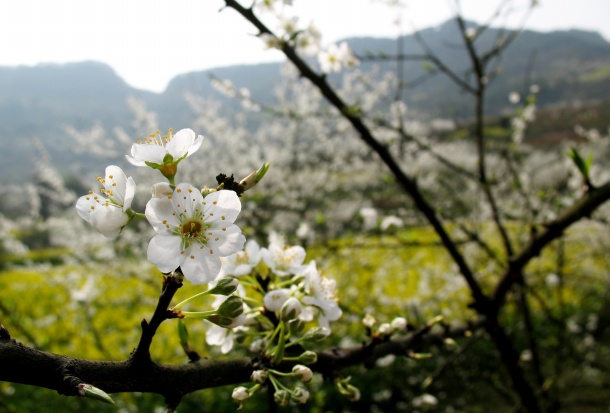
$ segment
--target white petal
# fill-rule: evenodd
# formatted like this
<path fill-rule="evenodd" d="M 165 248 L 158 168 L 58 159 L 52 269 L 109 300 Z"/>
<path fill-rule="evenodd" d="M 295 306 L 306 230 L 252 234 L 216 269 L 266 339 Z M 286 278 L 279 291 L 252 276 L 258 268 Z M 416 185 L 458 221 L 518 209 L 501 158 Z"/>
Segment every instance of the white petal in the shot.
<path fill-rule="evenodd" d="M 125 156 L 129 163 L 136 166 L 147 166 L 145 162 L 142 160 L 137 160 L 132 157 L 133 156 L 126 155 Z"/>
<path fill-rule="evenodd" d="M 124 205 L 125 191 L 127 183 L 127 177 L 120 167 L 113 165 L 111 165 L 106 168 L 105 172 L 104 187 L 108 190 L 110 190 L 113 195 L 109 197 L 122 207 Z"/>
<path fill-rule="evenodd" d="M 207 283 L 216 279 L 220 272 L 221 266 L 220 258 L 217 252 L 206 247 L 202 248 L 200 244 L 192 244 L 181 257 L 180 267 L 186 278 L 194 284 L 200 284 Z"/>
<path fill-rule="evenodd" d="M 115 237 L 120 233 L 121 229 L 128 221 L 127 215 L 119 208 L 115 206 L 99 204 L 90 214 L 90 222 L 100 233 L 109 238 Z"/>
<path fill-rule="evenodd" d="M 167 144 L 166 147 L 167 152 L 172 155 L 173 159 L 176 160 L 188 154 L 190 148 L 195 140 L 195 132 L 190 129 L 183 129 L 178 131 Z"/>
<path fill-rule="evenodd" d="M 220 257 L 226 257 L 242 250 L 246 241 L 245 237 L 242 234 L 240 228 L 233 224 L 229 224 L 227 227 L 216 228 L 219 224 L 217 221 L 210 229 L 211 236 L 209 236 L 208 247 L 218 253 Z"/>
<path fill-rule="evenodd" d="M 171 200 L 167 198 L 162 199 L 156 198 L 151 198 L 146 205 L 145 214 L 149 222 L 158 233 L 164 233 L 173 231 L 174 228 L 180 224 L 177 218 L 174 214 L 173 206 Z M 166 228 L 168 224 L 170 228 Z"/>
<path fill-rule="evenodd" d="M 241 210 L 241 203 L 238 196 L 234 191 L 226 190 L 221 190 L 207 195 L 203 200 L 205 203 L 203 211 L 207 222 L 221 221 L 229 224 L 234 222 Z"/>
<path fill-rule="evenodd" d="M 134 180 L 131 176 L 127 179 L 124 198 L 123 211 L 125 211 L 130 208 L 133 201 L 133 199 L 135 195 L 136 185 Z"/>
<path fill-rule="evenodd" d="M 97 194 L 89 194 L 84 196 L 83 196 L 78 199 L 76 204 L 76 208 L 79 215 L 84 221 L 90 222 L 90 213 L 100 204 L 93 198 L 101 196 Z"/>
<path fill-rule="evenodd" d="M 180 214 L 184 214 L 185 217 L 189 218 L 195 215 L 194 211 L 201 210 L 203 198 L 199 190 L 193 186 L 187 183 L 181 183 L 176 188 L 171 200 L 174 207 L 174 210 Z"/>
<path fill-rule="evenodd" d="M 147 162 L 157 164 L 163 164 L 163 159 L 167 153 L 165 147 L 155 144 L 134 144 L 132 147 L 132 154 L 134 159 L 138 161 Z"/>
<path fill-rule="evenodd" d="M 201 147 L 204 137 L 205 136 L 200 135 L 199 134 L 193 143 L 190 147 L 187 154 L 187 157 L 191 155 L 195 152 Z"/>
<path fill-rule="evenodd" d="M 261 248 L 255 240 L 250 240 L 246 243 L 245 250 L 248 256 L 248 263 L 252 266 L 256 266 L 259 262 L 261 258 Z"/>
<path fill-rule="evenodd" d="M 156 234 L 151 240 L 148 247 L 147 254 L 148 260 L 155 265 L 156 265 L 161 272 L 167 273 L 174 270 L 179 266 L 181 257 L 181 237 L 163 234 Z"/>

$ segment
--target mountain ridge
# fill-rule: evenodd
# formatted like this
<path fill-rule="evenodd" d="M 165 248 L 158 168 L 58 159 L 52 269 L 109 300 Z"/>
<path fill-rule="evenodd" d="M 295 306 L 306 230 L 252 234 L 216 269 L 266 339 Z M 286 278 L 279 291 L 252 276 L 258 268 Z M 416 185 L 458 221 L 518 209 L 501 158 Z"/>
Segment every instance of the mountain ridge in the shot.
<path fill-rule="evenodd" d="M 267 63 L 227 66 L 183 73 L 173 78 L 161 94 L 131 87 L 109 66 L 103 63 L 88 61 L 62 64 L 49 63 L 32 66 L 0 66 L 0 142 L 5 149 L 0 156 L 0 184 L 28 174 L 30 168 L 24 160 L 31 151 L 28 137 L 37 136 L 44 142 L 54 160 L 62 165 L 64 173 L 75 173 L 69 167 L 75 156 L 65 149 L 71 144 L 62 125 L 70 125 L 78 129 L 86 129 L 100 121 L 109 131 L 116 125 L 131 131 L 132 116 L 126 102 L 127 96 L 134 96 L 144 101 L 148 108 L 157 112 L 161 129 L 185 127 L 195 118 L 183 97 L 185 90 L 238 105 L 215 91 L 210 82 L 211 75 L 230 80 L 237 88 L 247 87 L 255 99 L 267 103 L 274 103 L 273 91 L 281 72 L 281 63 Z M 490 115 L 506 113 L 512 108 L 506 96 L 513 91 L 527 93 L 528 84 L 537 83 L 541 88 L 539 102 L 541 106 L 607 100 L 610 95 L 610 44 L 599 33 L 579 30 L 566 30 L 542 33 L 525 29 L 505 51 L 499 69 L 503 74 L 490 82 L 487 103 Z M 445 77 L 436 75 L 405 91 L 405 103 L 416 112 L 428 118 L 443 117 L 466 119 L 472 114 L 471 99 Z M 449 67 L 457 73 L 462 73 L 468 64 L 468 55 L 454 47 L 453 39 L 460 35 L 455 21 L 449 21 L 439 26 L 425 29 L 418 33 L 431 49 L 435 50 Z M 376 58 L 381 52 L 387 57 L 397 52 L 397 39 L 358 37 L 345 39 L 362 59 L 361 67 L 364 71 L 376 64 L 383 73 L 397 68 L 396 62 Z M 406 61 L 403 65 L 403 81 L 408 84 L 426 75 L 427 69 L 421 61 Z M 490 47 L 506 30 L 488 28 L 477 41 L 478 47 Z M 402 38 L 403 52 L 409 54 L 422 54 L 423 48 L 411 34 Z M 329 82 L 339 82 L 341 75 L 329 75 Z"/>

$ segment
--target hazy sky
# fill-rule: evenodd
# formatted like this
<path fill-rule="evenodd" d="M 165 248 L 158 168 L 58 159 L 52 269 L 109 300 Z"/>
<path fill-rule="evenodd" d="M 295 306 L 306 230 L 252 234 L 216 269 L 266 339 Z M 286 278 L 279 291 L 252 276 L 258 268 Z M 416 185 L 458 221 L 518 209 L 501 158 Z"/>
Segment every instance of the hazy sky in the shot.
<path fill-rule="evenodd" d="M 260 41 L 252 36 L 254 32 L 251 25 L 230 8 L 219 12 L 225 2 L 220 0 L 1 0 L 0 7 L 3 22 L 0 26 L 0 66 L 32 65 L 53 62 L 59 63 L 92 60 L 108 63 L 131 86 L 154 91 L 162 91 L 173 76 L 182 73 L 234 64 L 281 60 L 280 52 L 264 50 Z M 396 26 L 397 11 L 378 0 L 293 0 L 294 6 L 284 9 L 287 13 L 299 16 L 299 23 L 306 26 L 312 19 L 323 33 L 323 43 L 327 44 L 346 37 L 362 35 L 385 37 L 437 25 L 455 14 L 455 0 L 402 0 L 406 5 L 400 15 L 400 26 Z M 544 31 L 575 28 L 597 31 L 610 41 L 610 0 L 539 0 L 540 4 L 525 23 L 527 28 Z M 463 15 L 480 23 L 489 19 L 495 6 L 507 0 L 461 0 Z M 514 0 L 517 9 L 506 22 L 510 25 L 520 20 L 524 5 L 532 0 Z"/>

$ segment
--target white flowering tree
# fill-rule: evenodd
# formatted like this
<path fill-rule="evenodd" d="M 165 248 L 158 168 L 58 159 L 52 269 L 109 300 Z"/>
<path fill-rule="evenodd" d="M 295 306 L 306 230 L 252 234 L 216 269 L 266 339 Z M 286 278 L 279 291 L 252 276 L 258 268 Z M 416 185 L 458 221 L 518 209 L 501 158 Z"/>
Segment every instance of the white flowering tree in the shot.
<path fill-rule="evenodd" d="M 191 94 L 185 97 L 199 115 L 194 127 L 216 137 L 227 135 L 234 139 L 215 139 L 205 154 L 206 173 L 217 174 L 216 182 L 201 181 L 202 169 L 194 160 L 206 141 L 190 129 L 152 134 L 133 145 L 126 161 L 152 174 L 152 192 L 143 203 L 134 179 L 112 164 L 98 180 L 102 188 L 77 198 L 76 213 L 106 238 L 147 237 L 147 232 L 128 232 L 141 221 L 152 227 L 144 250 L 138 252 L 162 273 L 162 290 L 151 318 L 142 321 L 140 339 L 132 353 L 123 361 L 97 361 L 54 354 L 19 343 L 9 323 L 0 327 L 0 380 L 54 389 L 61 395 L 88 397 L 113 404 L 112 393 L 155 393 L 163 396 L 169 412 L 176 410 L 185 396 L 198 390 L 230 385 L 236 408 L 247 408 L 254 394 L 267 392 L 271 406 L 305 406 L 320 386 L 313 377 L 322 377 L 351 402 L 357 403 L 367 388 L 357 388 L 346 371 L 353 366 L 382 367 L 399 357 L 422 363 L 433 347 L 453 347 L 455 351 L 418 385 L 426 390 L 443 369 L 480 340 L 490 343 L 508 381 L 502 390 L 516 410 L 532 412 L 557 411 L 563 384 L 544 360 L 543 345 L 535 330 L 543 328 L 533 307 L 553 321 L 539 290 L 532 286 L 533 261 L 547 250 L 575 244 L 564 234 L 578 222 L 590 217 L 603 224 L 600 208 L 610 197 L 609 177 L 576 147 L 569 152 L 569 165 L 561 161 L 563 154 L 528 155 L 523 140 L 535 112 L 536 87 L 512 121 L 510 138 L 500 143 L 490 136 L 485 115 L 485 96 L 499 58 L 518 33 L 512 31 L 485 49 L 479 42 L 488 27 L 469 28 L 459 13 L 455 20 L 469 64 L 465 74 L 449 66 L 421 40 L 425 55 L 355 55 L 346 43 L 321 48 L 321 35 L 313 25 L 300 29 L 297 19 L 281 14 L 276 32 L 264 22 L 279 9 L 289 10 L 289 1 L 263 0 L 250 3 L 227 0 L 223 3 L 255 27 L 264 46 L 281 50 L 291 65 L 278 96 L 279 108 L 262 105 L 248 92 L 216 79 L 223 91 L 240 100 L 247 111 L 270 110 L 275 121 L 262 123 L 251 137 L 241 118 L 227 119 L 218 105 Z M 248 219 L 255 231 L 267 221 L 284 232 L 302 232 L 303 241 L 313 232 L 305 227 L 324 211 L 327 236 L 336 236 L 347 228 L 388 232 L 409 222 L 426 223 L 450 264 L 443 268 L 446 289 L 468 291 L 468 305 L 456 320 L 443 320 L 442 308 L 430 310 L 438 315 L 407 321 L 411 314 L 397 313 L 385 322 L 378 322 L 372 314 L 363 315 L 348 300 L 364 295 L 373 303 L 377 290 L 349 292 L 349 282 L 332 279 L 312 260 L 308 261 L 305 249 L 272 232 L 265 248 L 243 234 L 240 221 Z M 402 99 L 402 74 L 379 76 L 377 72 L 352 71 L 336 86 L 330 75 L 369 61 L 419 59 L 470 94 L 475 113 L 471 143 L 435 141 L 425 136 L 434 131 L 409 120 Z M 170 365 L 157 363 L 150 351 L 160 325 L 175 322 L 186 364 Z M 344 319 L 357 318 L 363 342 L 357 343 L 344 336 L 341 345 L 330 344 L 333 331 Z M 227 357 L 202 358 L 191 332 L 196 320 L 205 320 L 205 341 Z M 409 409 L 433 409 L 439 399 L 425 392 L 410 400 Z M 253 160 L 264 164 L 240 180 L 223 173 L 229 164 L 240 174 Z M 264 178 L 261 192 L 271 194 L 262 203 L 248 202 L 248 191 Z M 431 305 L 452 300 L 451 293 L 430 284 Z M 601 154 L 609 153 L 601 138 L 581 128 L 580 132 Z M 567 282 L 561 268 L 544 279 L 548 286 L 560 287 Z M 380 219 L 373 199 L 384 201 L 396 214 Z M 143 114 L 135 128 L 156 129 L 156 117 Z M 205 287 L 179 301 L 175 296 L 185 284 Z M 91 294 L 89 284 L 73 293 L 76 302 Z M 66 132 L 84 144 L 94 142 L 69 127 Z M 391 288 L 408 281 L 399 274 L 391 274 Z M 538 174 L 540 166 L 552 170 L 545 181 Z M 565 331 L 571 324 L 565 316 L 557 321 Z M 405 296 L 396 298 L 402 304 L 410 299 Z M 364 411 L 370 406 L 353 404 Z"/>

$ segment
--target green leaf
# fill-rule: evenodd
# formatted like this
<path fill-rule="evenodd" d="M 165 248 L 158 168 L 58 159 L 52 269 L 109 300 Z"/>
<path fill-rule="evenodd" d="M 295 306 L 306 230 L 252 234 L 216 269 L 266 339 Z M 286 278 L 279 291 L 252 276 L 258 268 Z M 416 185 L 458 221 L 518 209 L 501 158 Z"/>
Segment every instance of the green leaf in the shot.
<path fill-rule="evenodd" d="M 84 397 L 89 398 L 101 401 L 110 404 L 114 404 L 113 399 L 106 393 L 102 390 L 91 385 L 87 384 L 79 384 L 79 393 Z"/>

